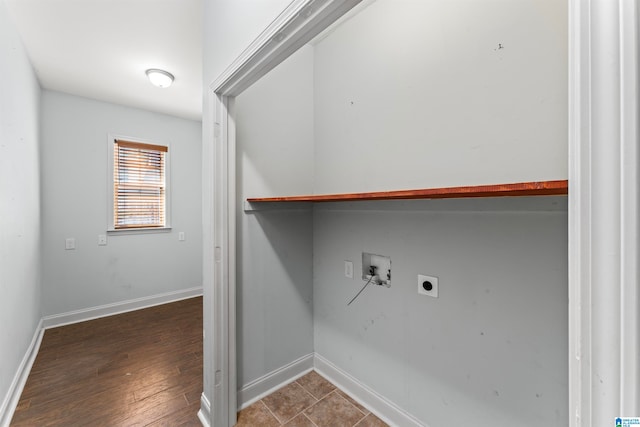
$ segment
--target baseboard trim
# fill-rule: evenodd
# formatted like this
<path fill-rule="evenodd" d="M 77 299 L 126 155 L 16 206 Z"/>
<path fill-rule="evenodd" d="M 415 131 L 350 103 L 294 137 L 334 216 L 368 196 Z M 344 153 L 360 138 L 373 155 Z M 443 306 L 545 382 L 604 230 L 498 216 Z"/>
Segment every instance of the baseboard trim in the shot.
<path fill-rule="evenodd" d="M 0 408 L 0 426 L 5 427 L 9 426 L 30 372 L 39 350 L 44 332 L 42 318 L 36 328 L 31 342 L 20 364 L 12 382 Z"/>
<path fill-rule="evenodd" d="M 43 329 L 47 329 L 119 314 L 186 299 L 201 296 L 203 291 L 201 287 L 197 287 L 176 291 L 109 304 L 84 309 L 53 315 L 43 317 L 42 322 Z"/>
<path fill-rule="evenodd" d="M 411 415 L 396 405 L 333 364 L 329 361 L 316 353 L 314 356 L 314 367 L 316 371 L 348 394 L 358 402 L 368 409 L 379 418 L 391 426 L 414 427 L 428 427 Z"/>
<path fill-rule="evenodd" d="M 312 370 L 314 362 L 314 354 L 310 353 L 251 382 L 238 391 L 237 396 L 237 401 L 239 406 L 239 410 L 243 409 L 283 386 L 294 381 Z"/>
<path fill-rule="evenodd" d="M 201 409 L 199 410 L 197 415 L 203 427 L 211 427 L 210 419 L 211 421 L 211 414 L 210 403 L 206 396 L 202 392 L 201 397 Z"/>

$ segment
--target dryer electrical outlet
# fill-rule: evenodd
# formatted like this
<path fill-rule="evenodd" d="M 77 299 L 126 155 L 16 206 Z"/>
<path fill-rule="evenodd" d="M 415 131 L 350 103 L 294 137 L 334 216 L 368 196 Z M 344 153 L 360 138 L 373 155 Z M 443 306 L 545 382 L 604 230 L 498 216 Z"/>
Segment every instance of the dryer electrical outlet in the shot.
<path fill-rule="evenodd" d="M 433 276 L 418 275 L 418 294 L 429 296 L 436 298 L 438 298 L 438 278 Z"/>

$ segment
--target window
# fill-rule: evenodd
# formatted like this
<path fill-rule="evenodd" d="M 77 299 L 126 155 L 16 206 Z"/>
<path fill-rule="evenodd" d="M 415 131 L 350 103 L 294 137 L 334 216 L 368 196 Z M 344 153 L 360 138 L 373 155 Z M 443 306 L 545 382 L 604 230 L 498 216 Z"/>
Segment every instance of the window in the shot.
<path fill-rule="evenodd" d="M 124 230 L 168 228 L 168 178 L 168 146 L 120 139 L 113 139 L 113 150 L 112 159 L 113 163 L 112 198 L 112 222 L 110 230 Z"/>

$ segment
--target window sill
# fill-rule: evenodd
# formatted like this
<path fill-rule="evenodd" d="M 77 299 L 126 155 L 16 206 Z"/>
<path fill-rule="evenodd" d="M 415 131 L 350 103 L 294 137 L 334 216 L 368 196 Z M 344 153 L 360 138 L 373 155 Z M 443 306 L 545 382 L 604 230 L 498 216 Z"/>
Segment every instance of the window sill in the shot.
<path fill-rule="evenodd" d="M 171 232 L 172 228 L 168 227 L 157 228 L 143 228 L 121 229 L 111 229 L 107 230 L 107 234 L 111 236 L 124 235 L 152 234 L 163 233 L 167 233 Z"/>

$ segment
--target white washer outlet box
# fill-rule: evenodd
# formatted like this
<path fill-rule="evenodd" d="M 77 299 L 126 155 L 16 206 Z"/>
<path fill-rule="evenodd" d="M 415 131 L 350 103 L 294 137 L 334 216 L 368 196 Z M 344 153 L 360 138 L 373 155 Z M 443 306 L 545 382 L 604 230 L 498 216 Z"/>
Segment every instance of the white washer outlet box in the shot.
<path fill-rule="evenodd" d="M 424 295 L 436 298 L 438 298 L 438 278 L 434 276 L 418 275 L 418 294 Z"/>

